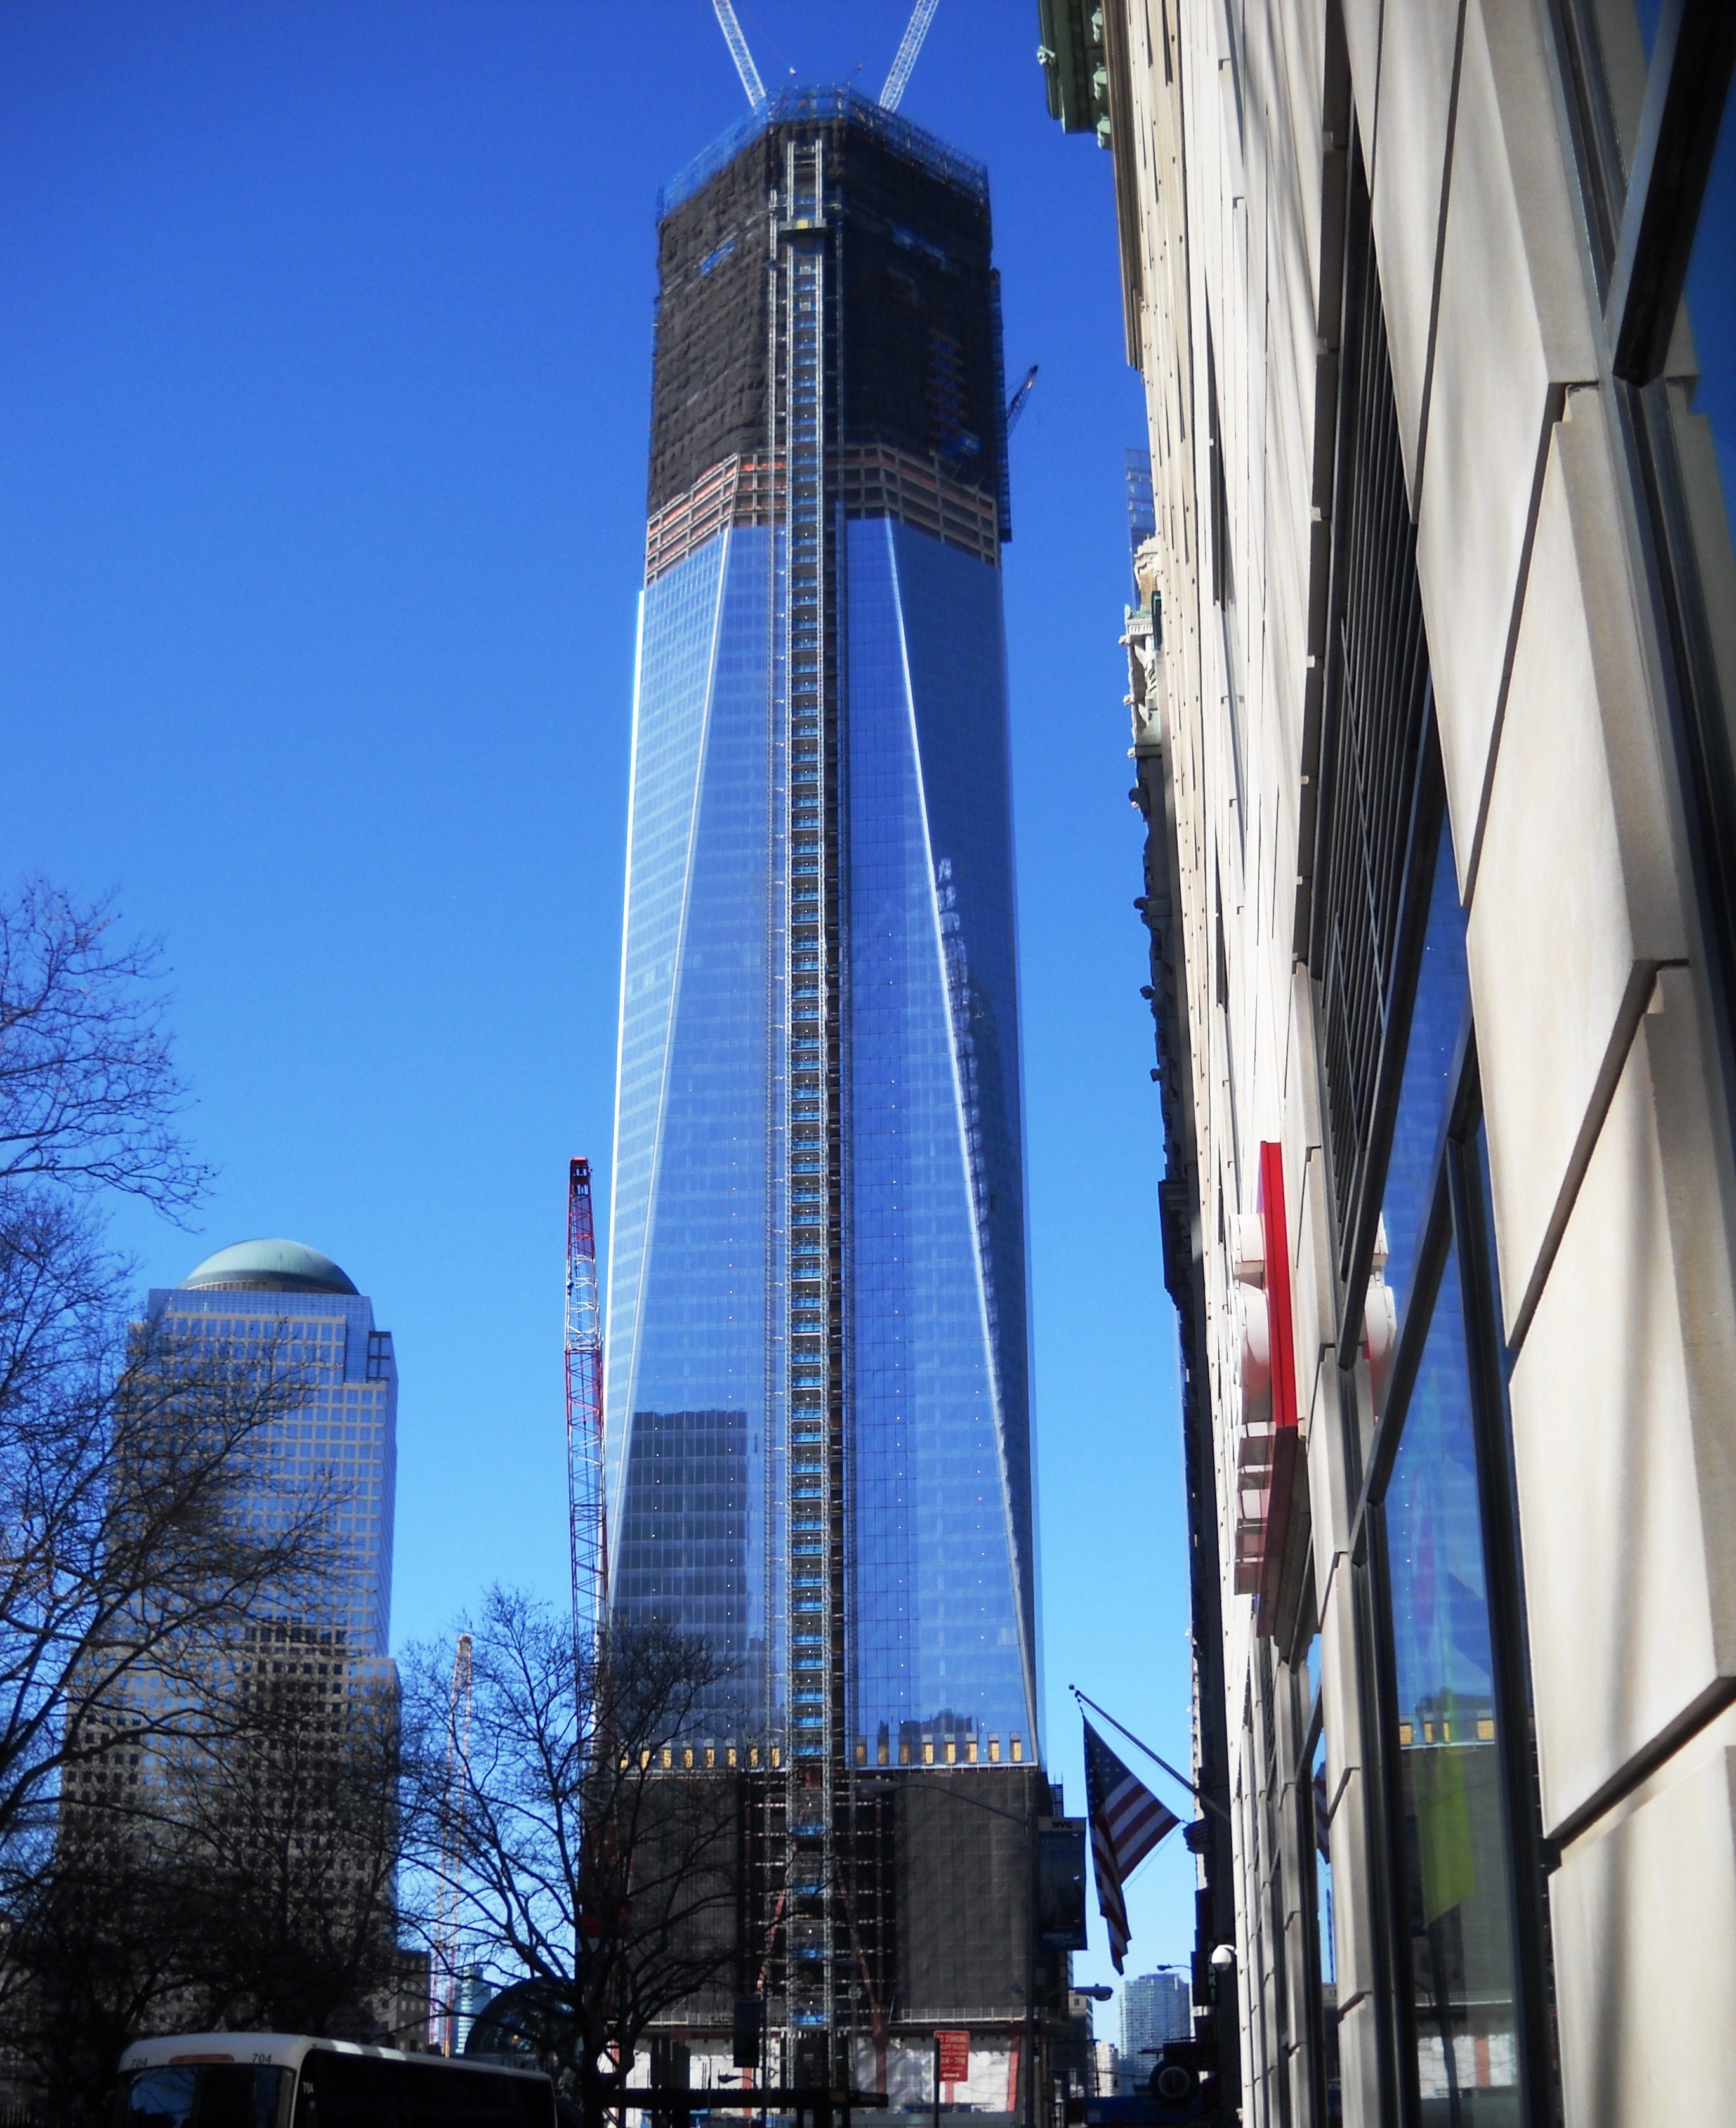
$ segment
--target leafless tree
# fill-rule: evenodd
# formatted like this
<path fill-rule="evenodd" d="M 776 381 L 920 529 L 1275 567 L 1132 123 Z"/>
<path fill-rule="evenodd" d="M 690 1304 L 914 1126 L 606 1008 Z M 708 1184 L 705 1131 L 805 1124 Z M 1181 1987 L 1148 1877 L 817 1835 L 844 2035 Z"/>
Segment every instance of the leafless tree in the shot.
<path fill-rule="evenodd" d="M 397 1944 L 396 1876 L 402 1836 L 397 1696 L 390 1675 L 352 1661 L 313 1628 L 255 1627 L 207 1687 L 195 1725 L 143 1750 L 111 1750 L 120 1779 L 64 1799 L 51 1853 L 13 1916 L 12 1955 L 24 1981 L 8 2008 L 14 2076 L 56 2120 L 98 2121 L 121 2050 L 142 2032 L 165 2029 L 285 2030 L 368 2040 L 393 2038 L 402 1958 Z M 139 1786 L 129 1769 L 144 1761 Z"/>
<path fill-rule="evenodd" d="M 169 1825 L 177 1860 L 199 1888 L 192 1904 L 198 1947 L 186 1962 L 212 2025 L 376 2039 L 389 2035 L 389 2000 L 397 1971 L 396 1879 L 405 1823 L 400 1802 L 401 1736 L 396 1682 L 369 1665 L 347 1662 L 310 1629 L 264 1629 L 252 1637 L 231 1685 L 236 1704 L 199 1745 L 175 1755 L 169 1784 Z"/>
<path fill-rule="evenodd" d="M 447 1650 L 418 1650 L 407 1670 L 407 1693 L 418 1699 L 421 1735 L 458 1751 L 463 1780 L 445 1782 L 445 1755 L 424 1748 L 424 1779 L 440 1784 L 441 1803 L 422 1820 L 437 1842 L 426 1866 L 458 1874 L 466 1938 L 489 1947 L 504 1976 L 537 1983 L 552 2061 L 595 2128 L 600 2128 L 645 2033 L 656 2019 L 720 1983 L 737 1961 L 741 1774 L 685 1742 L 728 1683 L 726 1669 L 706 1646 L 662 1626 L 616 1623 L 603 1662 L 576 1653 L 569 1619 L 517 1591 L 493 1589 L 472 1632 L 473 1694 L 467 1742 L 446 1731 Z"/>
<path fill-rule="evenodd" d="M 202 1196 L 212 1171 L 192 1157 L 175 1123 L 187 1100 L 187 1090 L 174 1068 L 168 1036 L 160 945 L 154 940 L 117 938 L 112 896 L 84 905 L 45 880 L 36 877 L 0 901 L 0 1185 L 50 1183 L 81 1194 L 103 1189 L 136 1196 L 172 1216 L 183 1217 Z"/>
<path fill-rule="evenodd" d="M 71 1864 L 57 1837 L 69 1806 L 128 1807 L 143 1755 L 197 1728 L 224 1651 L 265 1600 L 320 1568 L 324 1503 L 303 1496 L 274 1531 L 244 1527 L 237 1494 L 254 1478 L 273 1423 L 305 1399 L 308 1385 L 273 1351 L 197 1343 L 127 1319 L 132 1270 L 105 1245 L 103 1197 L 130 1194 L 171 1217 L 185 1217 L 208 1180 L 176 1128 L 186 1096 L 169 1053 L 157 949 L 117 939 L 111 904 L 85 907 L 40 881 L 0 899 L 0 2004 L 30 1978 L 19 1945 L 43 1921 L 45 1888 L 61 1885 L 56 1928 L 67 1918 L 74 1878 L 99 1902 L 100 1842 Z"/>

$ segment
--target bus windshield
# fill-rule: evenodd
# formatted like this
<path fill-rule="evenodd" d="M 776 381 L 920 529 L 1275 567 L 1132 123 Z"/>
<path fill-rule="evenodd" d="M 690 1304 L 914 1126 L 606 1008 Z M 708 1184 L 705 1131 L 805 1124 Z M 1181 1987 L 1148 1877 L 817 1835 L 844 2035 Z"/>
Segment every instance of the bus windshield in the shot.
<path fill-rule="evenodd" d="M 115 2114 L 116 2128 L 279 2128 L 279 2103 L 293 2072 L 279 2067 L 205 2063 L 150 2068 L 136 2071 L 123 2080 Z"/>

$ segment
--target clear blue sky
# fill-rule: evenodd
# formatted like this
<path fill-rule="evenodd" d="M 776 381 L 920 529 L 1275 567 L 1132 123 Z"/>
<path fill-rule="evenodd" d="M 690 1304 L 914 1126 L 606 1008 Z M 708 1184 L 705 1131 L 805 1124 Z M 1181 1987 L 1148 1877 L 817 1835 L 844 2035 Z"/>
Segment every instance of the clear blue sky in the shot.
<path fill-rule="evenodd" d="M 9 0 L 0 23 L 0 865 L 44 870 L 82 894 L 117 887 L 130 923 L 167 939 L 197 1150 L 222 1171 L 199 1234 L 123 1221 L 144 1284 L 175 1282 L 208 1250 L 255 1234 L 302 1238 L 343 1262 L 396 1335 L 402 1376 L 394 1640 L 433 1633 L 496 1576 L 565 1589 L 560 1335 L 566 1158 L 609 1159 L 633 636 L 642 551 L 656 187 L 745 107 L 707 0 Z M 943 0 L 904 110 L 990 164 L 1011 378 L 1043 370 L 1012 449 L 1015 534 L 1006 566 L 1027 1060 L 1049 1755 L 1082 1807 L 1074 1680 L 1185 1765 L 1189 1680 L 1174 1321 L 1162 1287 L 1155 1192 L 1161 1156 L 1127 739 L 1119 620 L 1128 582 L 1123 453 L 1144 434 L 1138 381 L 1124 363 L 1109 157 L 1046 118 L 1034 0 Z M 902 30 L 905 0 L 744 0 L 740 11 L 766 80 L 858 78 L 876 93 Z M 1192 1872 L 1176 1836 L 1134 1884 L 1133 1970 L 1187 1955 Z M 1083 1978 L 1111 1977 L 1096 1917 Z"/>

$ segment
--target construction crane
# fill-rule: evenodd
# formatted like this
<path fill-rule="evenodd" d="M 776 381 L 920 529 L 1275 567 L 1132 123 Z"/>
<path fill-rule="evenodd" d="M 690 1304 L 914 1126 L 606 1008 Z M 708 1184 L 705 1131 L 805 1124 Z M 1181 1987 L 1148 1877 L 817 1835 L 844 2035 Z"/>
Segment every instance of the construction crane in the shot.
<path fill-rule="evenodd" d="M 1006 434 L 1010 436 L 1022 413 L 1032 392 L 1038 373 L 1038 364 L 1032 363 L 1008 405 L 1006 419 Z"/>
<path fill-rule="evenodd" d="M 878 100 L 887 111 L 897 110 L 937 8 L 938 0 L 917 0 Z"/>
<path fill-rule="evenodd" d="M 730 0 L 713 0 L 715 11 L 740 79 L 751 106 L 757 111 L 767 102 L 766 93 Z"/>
<path fill-rule="evenodd" d="M 602 1459 L 602 1340 L 589 1161 L 575 1157 L 569 1162 L 565 1329 L 565 1375 L 574 1659 L 581 1694 L 587 1652 L 594 1652 L 606 1617 L 607 1573 Z"/>
<path fill-rule="evenodd" d="M 471 1635 L 463 1632 L 458 1638 L 449 1693 L 446 1765 L 440 1829 L 441 1848 L 438 1878 L 436 1914 L 430 1961 L 439 2020 L 440 2050 L 449 2057 L 456 2051 L 459 2012 L 459 1922 L 468 1783 L 468 1777 L 473 1682 Z"/>

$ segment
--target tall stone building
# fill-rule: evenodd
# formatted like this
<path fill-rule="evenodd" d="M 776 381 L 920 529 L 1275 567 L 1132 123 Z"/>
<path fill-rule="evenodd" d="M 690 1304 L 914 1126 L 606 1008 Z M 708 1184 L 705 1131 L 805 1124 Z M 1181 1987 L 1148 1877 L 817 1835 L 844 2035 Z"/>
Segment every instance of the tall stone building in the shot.
<path fill-rule="evenodd" d="M 1736 2084 L 1736 574 L 1730 540 L 1736 146 L 1727 107 L 1736 16 L 1721 0 L 1044 0 L 1039 12 L 1052 112 L 1112 151 L 1129 356 L 1146 381 L 1153 515 L 1127 622 L 1135 802 L 1149 823 L 1143 892 L 1168 1165 L 1161 1185 L 1165 1273 L 1182 1331 L 1201 1779 L 1233 1829 L 1204 1832 L 1196 2006 L 1252 2122 L 1586 2124 L 1719 2118 Z"/>

